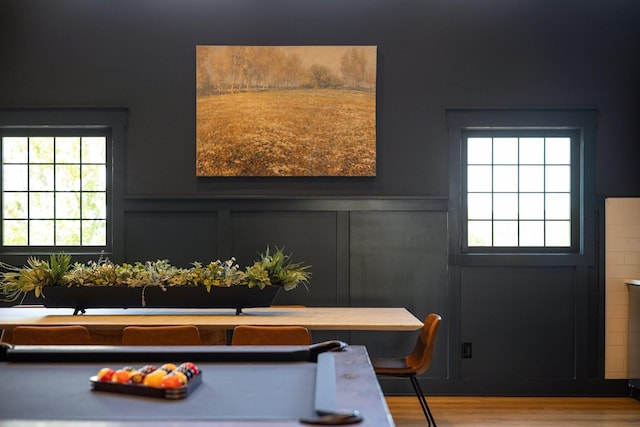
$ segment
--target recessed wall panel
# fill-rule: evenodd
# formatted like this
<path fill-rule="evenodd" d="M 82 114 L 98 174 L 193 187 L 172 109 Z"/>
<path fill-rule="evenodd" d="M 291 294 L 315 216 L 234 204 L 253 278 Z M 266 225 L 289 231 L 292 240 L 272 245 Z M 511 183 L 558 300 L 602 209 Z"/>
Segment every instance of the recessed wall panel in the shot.
<path fill-rule="evenodd" d="M 125 214 L 125 261 L 129 262 L 162 259 L 167 259 L 174 265 L 182 267 L 188 267 L 193 261 L 208 262 L 219 258 L 217 243 L 217 216 L 215 212 L 137 212 Z"/>

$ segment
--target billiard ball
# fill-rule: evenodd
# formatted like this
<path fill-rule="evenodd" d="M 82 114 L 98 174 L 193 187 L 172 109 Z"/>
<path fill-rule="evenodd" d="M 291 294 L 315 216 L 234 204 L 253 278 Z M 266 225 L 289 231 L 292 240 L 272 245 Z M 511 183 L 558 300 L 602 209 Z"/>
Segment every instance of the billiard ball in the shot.
<path fill-rule="evenodd" d="M 186 384 L 188 382 L 189 378 L 182 372 L 178 370 L 174 370 L 176 371 L 171 372 L 170 375 L 176 376 L 181 379 L 182 384 Z"/>
<path fill-rule="evenodd" d="M 106 367 L 101 369 L 100 369 L 97 375 L 98 380 L 103 382 L 107 382 L 111 381 L 113 376 L 115 372 L 113 369 Z"/>
<path fill-rule="evenodd" d="M 131 371 L 124 369 L 119 369 L 114 372 L 114 373 L 112 377 L 112 382 L 121 383 L 128 383 L 131 377 Z"/>
<path fill-rule="evenodd" d="M 159 369 L 149 374 L 144 378 L 143 383 L 145 386 L 154 387 L 159 387 L 161 384 L 164 377 L 167 376 L 167 372 L 162 369 Z"/>
<path fill-rule="evenodd" d="M 143 372 L 136 370 L 130 372 L 130 382 L 132 383 L 139 384 L 143 383 L 143 381 L 146 376 Z"/>
<path fill-rule="evenodd" d="M 165 371 L 168 373 L 176 369 L 176 365 L 172 363 L 166 363 L 161 366 L 160 369 Z"/>
<path fill-rule="evenodd" d="M 189 368 L 193 370 L 194 372 L 194 374 L 197 374 L 199 372 L 198 368 L 194 363 L 190 362 L 183 362 L 179 367 Z"/>
<path fill-rule="evenodd" d="M 164 377 L 161 382 L 160 387 L 165 388 L 178 388 L 183 386 L 184 384 L 182 380 L 178 375 L 171 374 L 164 376 Z"/>
<path fill-rule="evenodd" d="M 139 371 L 146 375 L 158 369 L 153 365 L 145 365 L 139 369 Z"/>

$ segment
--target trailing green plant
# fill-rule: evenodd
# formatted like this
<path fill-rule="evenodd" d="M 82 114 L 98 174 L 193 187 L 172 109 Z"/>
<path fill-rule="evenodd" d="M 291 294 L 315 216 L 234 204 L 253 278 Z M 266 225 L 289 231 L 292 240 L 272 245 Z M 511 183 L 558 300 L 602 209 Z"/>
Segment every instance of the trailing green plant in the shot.
<path fill-rule="evenodd" d="M 0 274 L 0 294 L 3 301 L 15 301 L 33 291 L 38 298 L 47 286 L 92 286 L 135 287 L 158 286 L 163 288 L 178 286 L 205 286 L 208 292 L 213 287 L 247 286 L 262 289 L 266 286 L 279 286 L 289 291 L 301 284 L 307 287 L 311 274 L 308 270 L 311 266 L 292 262 L 290 255 L 285 255 L 281 249 L 277 249 L 272 253 L 268 247 L 252 264 L 241 270 L 234 257 L 225 261 L 217 260 L 204 264 L 194 261 L 189 268 L 181 268 L 171 265 L 168 260 L 163 260 L 117 264 L 105 258 L 85 263 L 71 263 L 71 256 L 63 253 L 52 254 L 48 262 L 30 256 L 25 266 L 20 268 L 0 262 L 0 268 L 6 270 Z"/>

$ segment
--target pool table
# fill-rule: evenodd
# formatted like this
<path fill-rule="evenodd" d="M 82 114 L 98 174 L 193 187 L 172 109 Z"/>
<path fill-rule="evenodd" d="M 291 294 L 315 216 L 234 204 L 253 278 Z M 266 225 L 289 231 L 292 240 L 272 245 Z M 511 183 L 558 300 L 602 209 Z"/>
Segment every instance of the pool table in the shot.
<path fill-rule="evenodd" d="M 224 426 L 257 425 L 281 426 L 335 423 L 362 426 L 394 426 L 365 347 L 347 345 L 339 341 L 329 341 L 308 346 L 180 346 L 176 347 L 78 346 L 14 346 L 3 349 L 0 364 L 0 427 L 23 427 L 36 425 L 77 427 L 186 426 Z M 184 395 L 178 398 L 118 393 L 94 387 L 96 373 L 103 367 L 143 366 L 147 364 L 180 363 L 187 361 L 195 363 L 201 372 L 196 386 L 186 388 Z"/>

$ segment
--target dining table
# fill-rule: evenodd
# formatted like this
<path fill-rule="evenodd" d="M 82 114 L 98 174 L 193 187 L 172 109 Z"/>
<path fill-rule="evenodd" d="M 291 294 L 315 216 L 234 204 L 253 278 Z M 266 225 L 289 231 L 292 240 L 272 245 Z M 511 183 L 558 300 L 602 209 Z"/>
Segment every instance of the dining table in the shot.
<path fill-rule="evenodd" d="M 82 314 L 73 314 L 69 308 L 49 308 L 38 305 L 20 305 L 0 308 L 0 327 L 3 331 L 2 341 L 11 342 L 12 330 L 17 326 L 51 326 L 80 325 L 88 328 L 94 342 L 101 344 L 117 344 L 121 338 L 122 330 L 128 326 L 150 326 L 195 325 L 204 337 L 217 331 L 224 330 L 229 331 L 239 325 L 280 326 L 301 325 L 311 330 L 342 331 L 415 331 L 422 327 L 423 323 L 404 307 L 343 307 L 277 306 L 246 308 L 238 315 L 235 309 L 135 308 L 101 308 L 91 309 Z"/>

